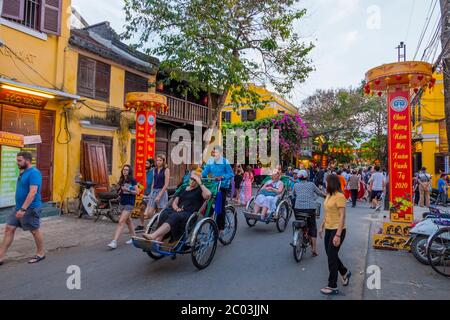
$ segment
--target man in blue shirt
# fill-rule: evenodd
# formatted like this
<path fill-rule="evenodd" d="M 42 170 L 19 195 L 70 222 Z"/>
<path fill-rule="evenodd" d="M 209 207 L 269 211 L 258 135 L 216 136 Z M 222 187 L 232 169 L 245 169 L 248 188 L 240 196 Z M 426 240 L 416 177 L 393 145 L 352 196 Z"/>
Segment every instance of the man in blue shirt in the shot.
<path fill-rule="evenodd" d="M 13 240 L 16 229 L 20 227 L 25 231 L 30 231 L 34 238 L 37 249 L 37 254 L 28 263 L 35 263 L 39 262 L 45 258 L 44 242 L 40 228 L 40 220 L 42 203 L 41 200 L 41 194 L 42 176 L 39 170 L 31 165 L 32 161 L 32 155 L 28 152 L 21 152 L 17 154 L 17 164 L 21 172 L 17 181 L 16 194 L 15 198 L 16 204 L 13 213 L 7 218 L 4 239 L 0 249 L 0 265 L 2 265 L 4 257 Z"/>
<path fill-rule="evenodd" d="M 448 200 L 447 192 L 448 186 L 446 180 L 446 174 L 441 174 L 441 176 L 439 180 L 438 181 L 438 187 L 439 195 L 438 199 L 437 204 L 442 203 L 444 207 L 447 207 L 447 198 Z"/>
<path fill-rule="evenodd" d="M 143 232 L 145 228 L 144 229 L 145 219 L 145 212 L 147 205 L 148 201 L 146 197 L 150 195 L 153 182 L 154 172 L 155 163 L 154 159 L 150 158 L 146 161 L 146 188 L 144 192 L 144 198 L 142 201 L 140 211 L 140 225 L 139 225 L 135 228 L 135 232 Z"/>
<path fill-rule="evenodd" d="M 221 208 L 221 214 L 217 218 L 217 223 L 219 231 L 219 236 L 222 236 L 225 228 L 225 213 L 226 197 L 231 185 L 231 181 L 234 177 L 234 173 L 228 160 L 223 157 L 222 154 L 223 150 L 221 146 L 214 146 L 213 152 L 214 156 L 209 159 L 206 163 L 204 169 L 202 173 L 202 177 L 205 178 L 209 177 L 209 176 L 217 181 L 221 181 L 221 186 L 220 190 L 222 195 Z"/>

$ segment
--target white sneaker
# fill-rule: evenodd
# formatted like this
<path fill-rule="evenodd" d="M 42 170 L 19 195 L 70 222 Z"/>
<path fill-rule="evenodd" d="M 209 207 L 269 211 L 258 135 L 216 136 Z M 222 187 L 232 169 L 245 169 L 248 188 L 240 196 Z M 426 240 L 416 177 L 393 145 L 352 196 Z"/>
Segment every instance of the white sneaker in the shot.
<path fill-rule="evenodd" d="M 133 240 L 131 239 L 127 241 L 126 242 L 127 245 L 131 245 L 133 242 Z"/>
<path fill-rule="evenodd" d="M 116 249 L 117 247 L 117 241 L 113 240 L 107 245 L 107 246 L 112 249 Z"/>

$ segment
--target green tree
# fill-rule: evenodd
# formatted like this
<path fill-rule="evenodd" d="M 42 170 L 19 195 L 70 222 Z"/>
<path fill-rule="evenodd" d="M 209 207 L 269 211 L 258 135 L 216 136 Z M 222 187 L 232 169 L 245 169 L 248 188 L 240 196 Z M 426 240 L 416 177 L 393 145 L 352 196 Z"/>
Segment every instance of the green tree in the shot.
<path fill-rule="evenodd" d="M 236 108 L 243 104 L 249 105 L 255 108 L 262 107 L 266 104 L 257 93 L 249 89 L 248 84 L 254 82 L 272 85 L 279 94 L 289 94 L 295 85 L 305 81 L 309 73 L 313 70 L 308 55 L 313 48 L 313 43 L 305 44 L 294 30 L 299 29 L 294 26 L 306 13 L 306 9 L 297 9 L 296 5 L 300 0 L 267 0 L 261 1 L 247 0 L 125 0 L 126 30 L 123 36 L 128 39 L 137 39 L 136 47 L 147 48 L 147 53 L 157 55 L 163 60 L 161 69 L 170 70 L 170 78 L 176 80 L 184 79 L 189 83 L 190 89 L 194 93 L 204 89 L 209 95 L 208 104 L 216 109 L 213 126 L 217 126 L 217 118 L 225 104 L 227 97 L 230 93 L 232 106 Z M 211 92 L 219 93 L 218 105 L 212 105 Z"/>

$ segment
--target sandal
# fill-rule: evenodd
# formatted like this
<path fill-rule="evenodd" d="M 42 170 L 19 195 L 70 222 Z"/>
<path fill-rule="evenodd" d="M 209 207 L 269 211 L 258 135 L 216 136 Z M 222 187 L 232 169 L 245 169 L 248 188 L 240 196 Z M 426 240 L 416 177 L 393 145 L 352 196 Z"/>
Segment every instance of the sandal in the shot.
<path fill-rule="evenodd" d="M 349 270 L 346 275 L 342 277 L 343 286 L 348 286 L 350 281 L 350 279 L 352 275 L 352 274 Z"/>
<path fill-rule="evenodd" d="M 334 289 L 329 287 L 325 287 L 320 290 L 322 294 L 327 295 L 337 295 L 339 294 L 339 290 L 336 288 Z"/>
<path fill-rule="evenodd" d="M 318 255 L 318 253 L 313 251 L 312 250 L 312 255 L 313 257 L 317 257 Z"/>
<path fill-rule="evenodd" d="M 29 264 L 33 264 L 38 263 L 46 258 L 47 257 L 43 256 L 41 257 L 37 255 L 29 261 L 28 262 Z"/>

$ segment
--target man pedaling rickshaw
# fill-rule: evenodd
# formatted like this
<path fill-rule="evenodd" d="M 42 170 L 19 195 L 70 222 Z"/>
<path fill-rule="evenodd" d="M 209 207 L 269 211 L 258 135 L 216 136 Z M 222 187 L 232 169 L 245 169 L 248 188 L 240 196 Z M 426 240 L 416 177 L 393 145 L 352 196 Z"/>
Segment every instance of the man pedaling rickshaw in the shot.
<path fill-rule="evenodd" d="M 273 169 L 271 176 L 271 180 L 264 184 L 259 194 L 255 199 L 254 214 L 258 216 L 261 209 L 261 219 L 266 221 L 268 214 L 276 211 L 277 202 L 284 189 L 284 183 L 280 180 L 281 176 L 279 169 Z"/>
<path fill-rule="evenodd" d="M 163 211 L 159 219 L 159 223 L 160 227 L 154 232 L 150 234 L 144 234 L 143 237 L 148 240 L 157 241 L 161 242 L 167 237 L 171 236 L 172 241 L 177 241 L 180 239 L 184 232 L 186 224 L 191 215 L 199 211 L 205 201 L 209 199 L 213 195 L 203 184 L 201 180 L 202 169 L 198 169 L 191 173 L 189 185 L 186 189 L 176 196 L 172 204 L 172 208 L 169 208 Z"/>

